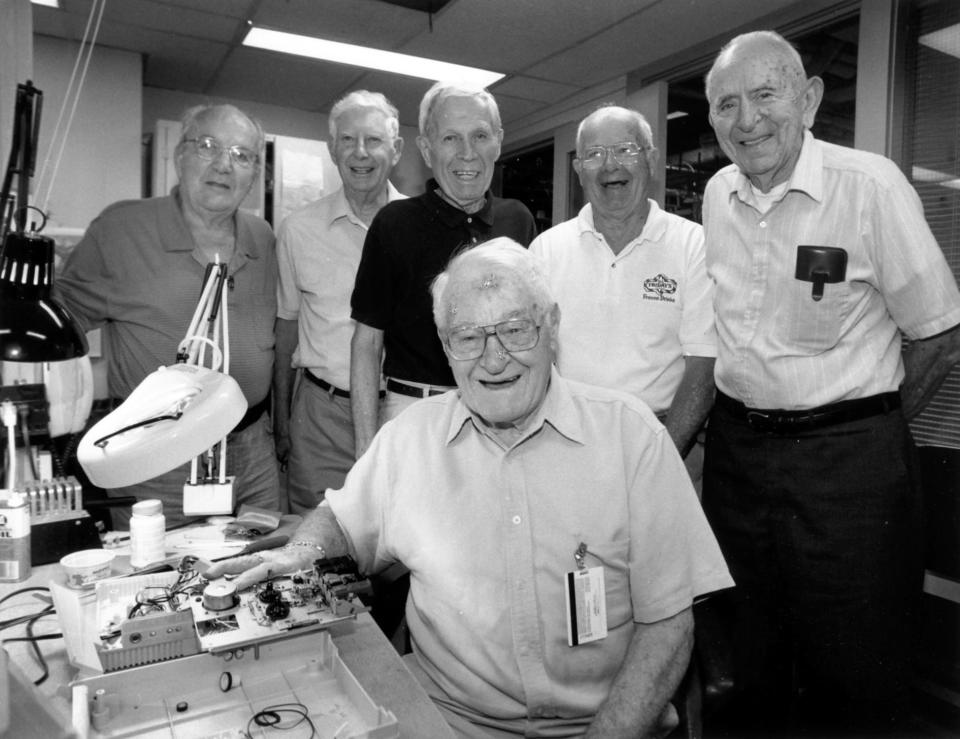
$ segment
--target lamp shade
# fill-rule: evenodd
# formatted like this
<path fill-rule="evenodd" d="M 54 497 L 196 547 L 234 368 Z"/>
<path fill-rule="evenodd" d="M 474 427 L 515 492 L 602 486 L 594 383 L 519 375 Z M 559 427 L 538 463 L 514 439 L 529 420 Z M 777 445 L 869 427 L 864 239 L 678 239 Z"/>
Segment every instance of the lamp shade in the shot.
<path fill-rule="evenodd" d="M 95 424 L 82 438 L 77 449 L 77 458 L 92 483 L 107 489 L 138 484 L 174 469 L 201 454 L 228 434 L 243 417 L 247 409 L 247 402 L 236 380 L 228 375 L 198 365 L 176 364 L 151 372 L 119 407 Z"/>
<path fill-rule="evenodd" d="M 0 358 L 4 361 L 27 362 L 43 362 L 64 360 L 84 356 L 88 349 L 85 336 L 68 310 L 52 299 L 52 289 L 54 266 L 54 243 L 52 239 L 36 234 L 10 232 L 5 239 L 0 257 Z"/>

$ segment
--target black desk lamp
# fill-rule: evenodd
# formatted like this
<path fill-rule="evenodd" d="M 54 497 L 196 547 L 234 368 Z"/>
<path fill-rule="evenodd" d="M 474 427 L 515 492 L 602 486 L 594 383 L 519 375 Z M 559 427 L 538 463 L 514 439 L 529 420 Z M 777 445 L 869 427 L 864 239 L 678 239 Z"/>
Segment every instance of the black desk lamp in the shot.
<path fill-rule="evenodd" d="M 85 337 L 66 308 L 54 301 L 51 294 L 54 276 L 54 240 L 39 234 L 45 223 L 45 215 L 39 229 L 33 223 L 28 234 L 27 225 L 29 210 L 29 181 L 34 171 L 42 100 L 42 93 L 28 81 L 18 85 L 11 153 L 0 195 L 2 211 L 2 249 L 0 253 L 0 360 L 33 363 L 64 360 L 84 356 L 88 349 Z M 18 181 L 16 203 L 12 202 L 10 193 L 14 174 Z"/>

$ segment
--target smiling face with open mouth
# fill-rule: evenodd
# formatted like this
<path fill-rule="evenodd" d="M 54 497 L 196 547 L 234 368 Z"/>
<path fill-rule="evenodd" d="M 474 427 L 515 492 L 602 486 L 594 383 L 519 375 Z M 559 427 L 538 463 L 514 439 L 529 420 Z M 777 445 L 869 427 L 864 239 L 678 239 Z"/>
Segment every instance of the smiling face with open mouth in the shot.
<path fill-rule="evenodd" d="M 253 123 L 239 112 L 224 108 L 213 108 L 197 120 L 193 131 L 184 132 L 184 139 L 194 139 L 209 135 L 223 148 L 213 160 L 201 159 L 192 143 L 183 141 L 178 145 L 175 160 L 175 167 L 178 175 L 180 196 L 183 206 L 203 216 L 216 215 L 233 215 L 250 190 L 259 172 L 259 165 L 245 168 L 236 165 L 227 150 L 235 145 L 257 152 L 259 144 L 258 132 Z"/>
<path fill-rule="evenodd" d="M 540 326 L 537 345 L 522 351 L 508 352 L 495 334 L 487 336 L 482 355 L 474 359 L 459 360 L 452 357 L 445 341 L 444 346 L 463 402 L 488 425 L 498 429 L 522 427 L 541 405 L 546 394 L 556 347 L 556 332 L 559 315 L 556 305 L 549 307 L 536 305 L 533 297 L 519 279 L 504 269 L 481 263 L 466 267 L 450 279 L 445 300 L 449 322 L 447 331 L 476 326 L 492 326 L 511 319 L 530 319 Z"/>
<path fill-rule="evenodd" d="M 336 121 L 336 138 L 331 149 L 332 158 L 337 166 L 345 189 L 354 193 L 378 193 L 384 189 L 389 175 L 401 156 L 402 139 L 392 134 L 386 113 L 376 108 L 368 107 L 353 107 L 344 111 Z"/>
<path fill-rule="evenodd" d="M 710 121 L 722 149 L 761 191 L 768 192 L 771 188 L 788 180 L 799 157 L 806 128 L 811 127 L 822 96 L 822 83 L 816 76 L 806 81 L 802 68 L 798 68 L 783 49 L 763 39 L 754 39 L 734 47 L 712 72 L 709 91 Z"/>
<path fill-rule="evenodd" d="M 485 194 L 493 177 L 495 160 L 499 157 L 503 129 L 495 128 L 490 109 L 480 100 L 473 97 L 451 96 L 442 100 L 432 115 L 427 136 L 419 136 L 417 142 L 424 159 L 447 198 L 467 212 L 475 212 L 483 206 Z"/>
<path fill-rule="evenodd" d="M 629 112 L 621 108 L 609 107 L 595 112 L 584 122 L 578 142 L 578 158 L 574 160 L 574 166 L 585 194 L 592 207 L 595 220 L 611 219 L 621 221 L 635 214 L 645 215 L 647 210 L 646 199 L 651 178 L 650 161 L 637 125 Z M 642 149 L 636 158 L 620 163 L 610 151 L 620 143 L 635 143 Z M 579 157 L 587 150 L 596 147 L 608 147 L 601 165 L 593 167 L 585 166 Z"/>

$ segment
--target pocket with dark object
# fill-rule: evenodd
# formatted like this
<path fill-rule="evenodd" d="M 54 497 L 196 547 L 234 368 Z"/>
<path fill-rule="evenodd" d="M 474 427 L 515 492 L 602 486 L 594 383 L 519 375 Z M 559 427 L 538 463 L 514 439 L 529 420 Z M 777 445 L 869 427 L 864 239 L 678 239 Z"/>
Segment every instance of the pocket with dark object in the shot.
<path fill-rule="evenodd" d="M 846 250 L 838 247 L 806 245 L 798 245 L 795 275 L 796 279 L 813 283 L 812 296 L 813 301 L 819 301 L 823 298 L 825 284 L 843 282 L 846 278 L 847 254 Z"/>

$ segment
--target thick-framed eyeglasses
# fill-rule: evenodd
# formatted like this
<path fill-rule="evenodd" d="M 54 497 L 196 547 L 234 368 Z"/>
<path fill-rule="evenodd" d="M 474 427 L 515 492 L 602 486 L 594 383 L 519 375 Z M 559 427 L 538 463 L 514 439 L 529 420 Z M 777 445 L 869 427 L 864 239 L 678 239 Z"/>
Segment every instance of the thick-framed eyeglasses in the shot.
<path fill-rule="evenodd" d="M 589 169 L 599 168 L 603 166 L 608 154 L 613 157 L 616 162 L 622 165 L 629 165 L 637 162 L 644 148 L 635 142 L 625 141 L 606 146 L 600 145 L 587 147 L 579 158 L 582 167 Z"/>
<path fill-rule="evenodd" d="M 209 136 L 199 136 L 201 137 L 184 139 L 183 142 L 194 143 L 197 154 L 201 159 L 210 161 L 218 159 L 224 150 L 228 152 L 232 162 L 236 166 L 246 169 L 253 167 L 259 160 L 259 155 L 253 150 L 237 145 L 225 147 L 213 137 Z"/>
<path fill-rule="evenodd" d="M 530 319 L 511 319 L 496 324 L 459 328 L 447 333 L 446 342 L 449 353 L 454 359 L 461 360 L 476 359 L 483 354 L 488 336 L 496 335 L 503 348 L 509 352 L 529 350 L 538 344 L 540 336 L 540 326 Z"/>

